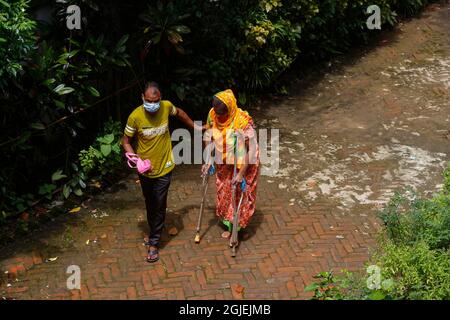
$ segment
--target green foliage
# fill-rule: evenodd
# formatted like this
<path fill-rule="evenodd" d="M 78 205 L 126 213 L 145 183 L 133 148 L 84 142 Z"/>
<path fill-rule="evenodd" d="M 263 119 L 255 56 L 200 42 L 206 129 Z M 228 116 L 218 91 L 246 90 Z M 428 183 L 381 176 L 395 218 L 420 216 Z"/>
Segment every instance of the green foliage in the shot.
<path fill-rule="evenodd" d="M 443 194 L 445 195 L 449 195 L 450 193 L 450 165 L 444 173 L 444 179 Z"/>
<path fill-rule="evenodd" d="M 421 240 L 410 245 L 397 244 L 393 241 L 388 241 L 381 246 L 380 251 L 375 257 L 381 266 L 383 278 L 392 278 L 396 280 L 392 290 L 392 294 L 396 299 L 427 300 L 445 299 L 446 300 L 450 298 L 450 251 L 447 244 L 447 249 L 431 249 L 425 241 Z"/>
<path fill-rule="evenodd" d="M 8 79 L 15 79 L 20 71 L 22 71 L 24 62 L 35 45 L 35 39 L 34 34 L 36 23 L 28 17 L 26 10 L 29 4 L 29 0 L 2 0 L 0 3 L 0 62 L 0 90 L 5 89 L 6 85 Z"/>
<path fill-rule="evenodd" d="M 0 136 L 0 147 L 4 155 L 0 169 L 0 198 L 0 212 L 4 218 L 15 215 L 43 196 L 51 199 L 56 186 L 63 188 L 63 193 L 66 197 L 73 193 L 81 196 L 85 184 L 82 172 L 75 169 L 74 161 L 80 147 L 88 137 L 86 128 L 90 120 L 77 115 L 95 103 L 105 93 L 99 85 L 104 81 L 104 76 L 115 70 L 129 65 L 127 49 L 128 35 L 122 35 L 112 41 L 102 34 L 97 35 L 93 32 L 68 36 L 65 27 L 61 28 L 54 24 L 52 34 L 48 34 L 43 25 L 27 20 L 26 1 L 0 1 L 0 20 L 7 16 L 11 18 L 7 23 L 0 23 L 0 38 L 9 31 L 16 38 L 8 42 L 6 53 L 20 62 L 20 75 L 6 71 L 8 64 L 0 65 L 0 72 L 8 72 L 10 76 L 0 74 L 0 89 L 4 89 L 6 94 L 0 95 L 0 121 L 2 128 Z M 59 175 L 53 177 L 52 183 L 48 183 L 48 177 L 58 166 L 67 177 Z M 4 56 L 4 44 L 0 42 L 0 56 L 3 61 L 12 61 L 9 56 Z M 34 36 L 34 25 L 39 27 L 39 36 Z M 16 44 L 23 47 L 16 50 Z"/>
<path fill-rule="evenodd" d="M 167 56 L 171 55 L 173 50 L 176 50 L 179 54 L 184 54 L 185 50 L 182 45 L 183 39 L 183 35 L 191 32 L 190 28 L 183 23 L 191 15 L 188 13 L 183 13 L 183 8 L 175 5 L 174 2 L 168 2 L 165 6 L 163 2 L 158 0 L 156 5 L 148 6 L 148 13 L 140 15 L 141 20 L 142 20 L 148 24 L 144 29 L 143 33 L 148 36 L 152 44 L 158 46 L 160 51 Z"/>
<path fill-rule="evenodd" d="M 403 245 L 411 245 L 417 242 L 424 242 L 432 249 L 440 249 L 448 247 L 450 243 L 450 195 L 441 194 L 430 200 L 417 198 L 410 200 L 401 195 L 397 195 L 388 205 L 381 215 L 383 221 L 384 221 L 388 235 L 396 244 Z"/>
<path fill-rule="evenodd" d="M 305 288 L 305 292 L 314 292 L 313 300 L 340 300 L 344 298 L 340 289 L 342 285 L 337 284 L 343 280 L 335 277 L 332 272 L 322 272 L 317 275 L 313 277 L 318 280 L 316 282 L 310 285 Z"/>
<path fill-rule="evenodd" d="M 121 167 L 122 163 L 122 157 L 120 147 L 120 142 L 122 135 L 122 130 L 120 122 L 116 122 L 109 120 L 105 125 L 103 131 L 99 137 L 97 137 L 95 143 L 88 148 L 80 151 L 79 156 L 80 163 L 82 168 L 86 174 L 98 174 L 101 176 L 108 174 Z"/>
<path fill-rule="evenodd" d="M 411 193 L 407 194 L 397 193 L 381 213 L 381 217 L 386 227 L 386 237 L 381 238 L 378 249 L 372 257 L 371 263 L 380 269 L 380 284 L 376 287 L 369 289 L 368 283 L 372 283 L 371 275 L 356 275 L 349 273 L 342 277 L 335 277 L 330 273 L 322 273 L 317 276 L 319 283 L 314 283 L 306 288 L 310 291 L 314 290 L 314 299 L 369 299 L 373 300 L 390 299 L 409 299 L 413 300 L 450 299 L 450 196 L 448 190 L 449 167 L 444 173 L 444 187 L 441 192 L 430 199 L 421 199 L 416 196 L 411 198 Z"/>

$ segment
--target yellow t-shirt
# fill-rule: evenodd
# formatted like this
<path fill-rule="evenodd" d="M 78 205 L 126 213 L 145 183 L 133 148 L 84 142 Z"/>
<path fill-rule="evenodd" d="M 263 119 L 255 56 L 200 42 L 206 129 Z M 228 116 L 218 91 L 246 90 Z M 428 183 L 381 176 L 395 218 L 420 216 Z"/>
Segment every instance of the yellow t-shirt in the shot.
<path fill-rule="evenodd" d="M 142 160 L 148 159 L 151 161 L 153 169 L 151 172 L 147 172 L 143 175 L 152 178 L 157 178 L 165 175 L 174 169 L 175 165 L 173 157 L 171 139 L 168 126 L 169 115 L 173 116 L 177 114 L 177 110 L 171 102 L 166 100 L 161 100 L 160 108 L 156 113 L 152 114 L 145 111 L 143 105 L 136 108 L 129 116 L 124 132 L 128 137 L 132 137 L 136 136 L 137 144 L 136 152 Z"/>

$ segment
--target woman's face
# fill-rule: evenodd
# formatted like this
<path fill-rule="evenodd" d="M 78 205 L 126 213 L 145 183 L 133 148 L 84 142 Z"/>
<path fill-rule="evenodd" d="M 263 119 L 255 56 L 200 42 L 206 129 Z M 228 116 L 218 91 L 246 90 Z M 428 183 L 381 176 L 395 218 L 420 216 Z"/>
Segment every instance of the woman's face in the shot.
<path fill-rule="evenodd" d="M 213 107 L 216 114 L 219 122 L 225 122 L 228 118 L 228 109 L 226 105 L 220 100 L 218 98 L 214 97 L 213 100 Z"/>

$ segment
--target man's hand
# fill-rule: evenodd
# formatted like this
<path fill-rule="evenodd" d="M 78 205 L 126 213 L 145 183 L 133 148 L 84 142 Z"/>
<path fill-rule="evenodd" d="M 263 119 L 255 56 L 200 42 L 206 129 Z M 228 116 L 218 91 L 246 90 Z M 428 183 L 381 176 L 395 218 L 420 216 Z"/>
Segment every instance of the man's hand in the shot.
<path fill-rule="evenodd" d="M 122 142 L 122 146 L 126 154 L 127 153 L 135 153 L 131 145 L 131 140 L 128 136 L 124 135 L 123 134 Z"/>
<path fill-rule="evenodd" d="M 194 130 L 200 131 L 204 132 L 203 131 L 207 130 L 207 128 L 206 124 L 201 126 L 197 124 L 194 121 Z"/>

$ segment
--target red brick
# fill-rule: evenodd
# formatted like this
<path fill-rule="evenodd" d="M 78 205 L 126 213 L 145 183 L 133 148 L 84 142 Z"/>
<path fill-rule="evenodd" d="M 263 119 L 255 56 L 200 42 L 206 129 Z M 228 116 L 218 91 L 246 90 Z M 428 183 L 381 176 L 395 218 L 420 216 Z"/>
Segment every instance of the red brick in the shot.
<path fill-rule="evenodd" d="M 127 293 L 128 299 L 134 300 L 137 299 L 137 295 L 136 288 L 134 287 L 128 287 L 127 289 Z"/>

